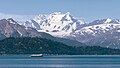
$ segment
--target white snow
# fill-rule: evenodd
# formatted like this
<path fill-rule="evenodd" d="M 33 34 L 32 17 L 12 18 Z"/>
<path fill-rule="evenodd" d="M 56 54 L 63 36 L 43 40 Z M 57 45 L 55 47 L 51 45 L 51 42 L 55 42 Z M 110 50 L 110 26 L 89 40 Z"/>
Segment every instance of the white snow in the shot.
<path fill-rule="evenodd" d="M 107 31 L 111 31 L 112 30 L 113 31 L 120 32 L 120 30 L 116 30 L 116 29 L 120 29 L 120 24 L 116 24 L 110 23 L 112 24 L 107 23 L 109 24 L 101 24 L 88 26 L 82 28 L 78 30 L 77 30 L 71 34 L 69 35 L 73 37 L 75 36 L 73 35 L 79 35 L 77 36 L 82 35 L 80 36 L 84 35 L 85 36 L 87 34 L 91 36 L 94 36 L 95 37 L 99 34 L 104 33 L 104 35 Z M 113 32 L 110 33 L 112 34 Z M 106 39 L 106 38 L 105 37 L 105 39 Z"/>
<path fill-rule="evenodd" d="M 120 30 L 116 30 L 116 32 L 120 32 Z"/>
<path fill-rule="evenodd" d="M 15 24 L 17 23 L 13 22 L 12 22 L 10 19 L 10 23 Z"/>
<path fill-rule="evenodd" d="M 108 23 L 112 21 L 112 19 L 108 18 L 107 18 L 105 22 L 106 23 Z"/>
<path fill-rule="evenodd" d="M 22 33 L 21 32 L 17 30 L 17 31 L 20 35 L 21 37 L 22 35 Z"/>
<path fill-rule="evenodd" d="M 33 20 L 38 23 L 41 29 L 42 30 L 37 30 L 39 31 L 43 31 L 53 35 L 53 34 L 58 36 L 59 35 L 68 35 L 73 32 L 81 28 L 81 25 L 85 24 L 84 21 L 83 21 L 79 19 L 74 18 L 70 13 L 71 12 L 63 13 L 59 12 L 55 12 L 53 13 L 52 13 L 48 15 L 42 15 L 36 16 Z M 36 27 L 33 23 L 32 26 L 33 28 L 37 28 Z"/>

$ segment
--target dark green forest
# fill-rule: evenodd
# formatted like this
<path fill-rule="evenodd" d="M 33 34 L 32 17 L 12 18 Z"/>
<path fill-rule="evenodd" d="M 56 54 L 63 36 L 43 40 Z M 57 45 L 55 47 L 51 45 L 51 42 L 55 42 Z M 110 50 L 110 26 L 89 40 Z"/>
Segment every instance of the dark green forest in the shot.
<path fill-rule="evenodd" d="M 37 37 L 35 38 L 28 37 L 14 38 L 10 37 L 12 38 L 7 38 L 3 40 L 0 40 L 0 54 L 40 54 L 38 53 L 47 54 L 52 54 L 57 55 L 55 54 L 62 55 L 118 55 L 120 54 L 120 50 L 119 49 L 115 49 L 105 48 L 97 46 L 84 46 L 76 47 L 68 46 L 62 43 L 54 41 L 48 39 L 38 38 Z"/>

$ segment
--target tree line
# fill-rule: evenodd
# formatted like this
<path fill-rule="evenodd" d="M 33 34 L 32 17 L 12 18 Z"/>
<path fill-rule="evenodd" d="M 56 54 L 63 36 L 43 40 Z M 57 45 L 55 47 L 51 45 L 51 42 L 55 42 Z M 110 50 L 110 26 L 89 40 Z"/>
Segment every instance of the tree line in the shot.
<path fill-rule="evenodd" d="M 0 54 L 41 54 L 39 53 L 46 54 L 55 54 L 62 55 L 60 54 L 65 55 L 63 54 L 68 55 L 118 55 L 120 54 L 120 50 L 119 49 L 115 49 L 105 48 L 98 46 L 86 46 L 74 47 L 66 45 L 62 43 L 47 39 L 35 37 L 34 38 L 28 37 L 23 37 L 17 38 L 9 37 L 11 38 L 7 38 L 3 40 L 0 40 Z"/>

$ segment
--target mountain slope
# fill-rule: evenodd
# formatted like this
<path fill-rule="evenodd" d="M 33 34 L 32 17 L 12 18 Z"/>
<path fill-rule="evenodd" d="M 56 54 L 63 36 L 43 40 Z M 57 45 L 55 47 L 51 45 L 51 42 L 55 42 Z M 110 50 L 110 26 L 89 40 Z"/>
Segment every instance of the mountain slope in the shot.
<path fill-rule="evenodd" d="M 26 28 L 25 26 L 20 25 L 11 18 L 12 19 L 4 19 L 0 20 L 0 31 L 4 36 L 9 37 L 22 37 L 23 36 L 24 37 L 29 36 L 34 37 L 39 36 L 37 37 L 41 36 L 39 32 L 36 32 L 38 31 L 34 29 L 29 27 L 30 28 Z"/>
<path fill-rule="evenodd" d="M 22 25 L 20 25 L 15 21 L 11 18 L 7 19 L 4 19 L 0 20 L 0 39 L 3 39 L 11 37 L 16 37 L 14 38 L 19 37 L 39 37 L 54 40 L 52 41 L 57 41 L 65 44 L 71 46 L 83 46 L 86 45 L 79 42 L 72 40 L 60 38 L 54 37 L 48 34 L 43 32 L 39 32 L 35 29 L 31 27 L 26 27 Z"/>
<path fill-rule="evenodd" d="M 87 25 L 89 26 L 84 27 L 68 36 L 67 38 L 74 39 L 83 43 L 89 44 L 95 46 L 100 46 L 105 47 L 109 48 L 107 47 L 113 48 L 117 48 L 117 49 L 119 48 L 120 50 L 120 24 L 119 20 L 105 19 L 101 19 L 103 20 L 97 20 L 89 24 Z"/>

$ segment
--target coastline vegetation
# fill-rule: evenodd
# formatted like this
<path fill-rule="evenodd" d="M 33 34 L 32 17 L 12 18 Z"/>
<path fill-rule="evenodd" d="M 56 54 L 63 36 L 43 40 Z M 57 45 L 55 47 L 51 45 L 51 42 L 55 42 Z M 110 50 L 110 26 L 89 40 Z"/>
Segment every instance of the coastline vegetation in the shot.
<path fill-rule="evenodd" d="M 28 37 L 24 37 L 16 38 L 10 37 L 12 38 L 7 38 L 3 40 L 0 40 L 0 55 L 24 55 L 37 54 L 52 55 L 120 55 L 120 51 L 119 49 L 103 48 L 105 47 L 95 46 L 86 46 L 74 47 L 66 45 L 62 43 L 47 39 L 35 37 L 34 38 Z"/>

